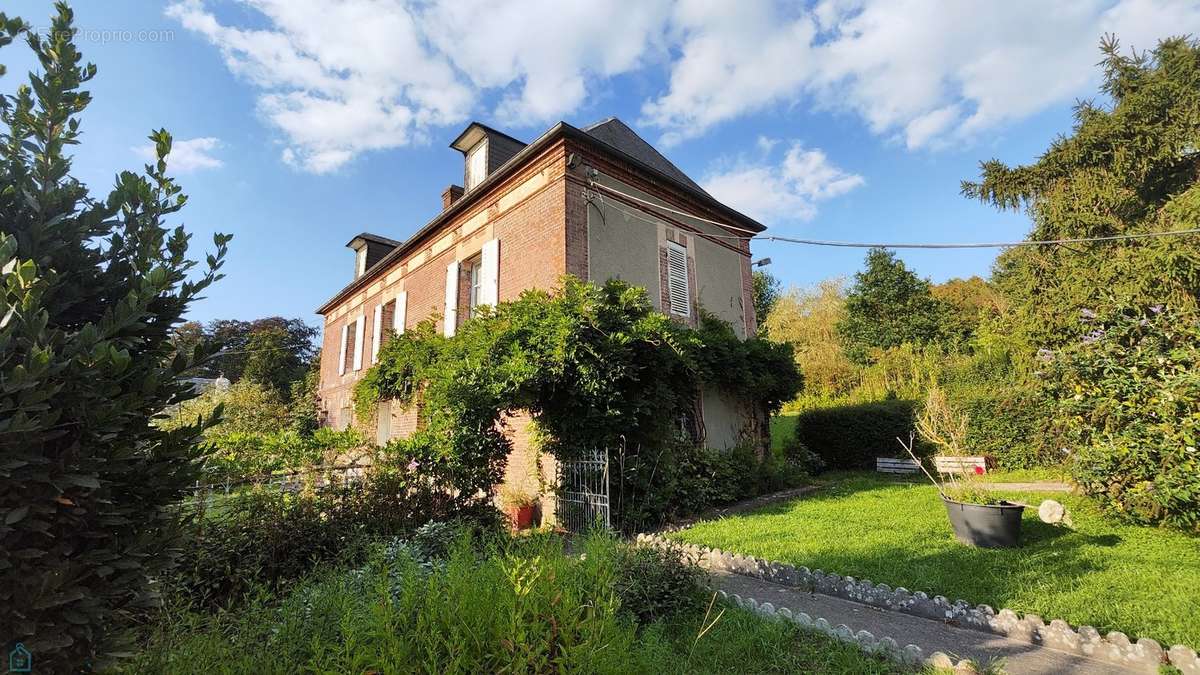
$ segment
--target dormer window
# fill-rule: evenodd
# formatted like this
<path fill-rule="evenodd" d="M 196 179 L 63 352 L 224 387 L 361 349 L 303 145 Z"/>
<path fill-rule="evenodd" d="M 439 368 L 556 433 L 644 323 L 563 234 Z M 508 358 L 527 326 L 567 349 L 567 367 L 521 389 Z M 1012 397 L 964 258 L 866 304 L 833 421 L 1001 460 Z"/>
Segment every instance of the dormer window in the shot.
<path fill-rule="evenodd" d="M 355 265 L 354 278 L 357 279 L 361 277 L 377 263 L 399 246 L 402 242 L 364 232 L 360 234 L 347 243 L 347 247 L 355 251 Z"/>
<path fill-rule="evenodd" d="M 360 277 L 366 271 L 367 265 L 367 248 L 365 245 L 356 250 L 355 274 L 355 278 Z"/>
<path fill-rule="evenodd" d="M 470 149 L 467 154 L 466 159 L 466 167 L 465 188 L 468 192 L 478 185 L 487 175 L 487 140 L 485 138 Z"/>
<path fill-rule="evenodd" d="M 486 180 L 489 175 L 511 160 L 525 147 L 524 143 L 505 134 L 473 121 L 451 144 L 451 147 L 463 153 L 465 162 L 464 183 L 467 194 Z M 443 207 L 447 208 L 455 199 L 447 200 L 443 194 Z"/>

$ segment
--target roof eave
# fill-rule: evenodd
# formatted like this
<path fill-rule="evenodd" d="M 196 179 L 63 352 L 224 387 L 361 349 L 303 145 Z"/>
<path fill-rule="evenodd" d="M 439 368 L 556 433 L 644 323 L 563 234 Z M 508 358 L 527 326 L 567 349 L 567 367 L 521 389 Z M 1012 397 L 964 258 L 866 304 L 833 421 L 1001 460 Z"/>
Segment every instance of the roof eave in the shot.
<path fill-rule="evenodd" d="M 565 122 L 560 121 L 524 147 L 506 163 L 490 174 L 478 185 L 441 212 L 425 225 L 319 307 L 316 313 L 321 315 L 325 314 L 349 295 L 369 282 L 373 276 L 416 245 L 424 237 L 485 194 L 488 188 L 516 170 L 527 158 L 540 152 L 560 137 L 568 138 L 597 146 L 608 152 L 617 154 L 624 160 L 656 176 L 757 232 L 765 231 L 766 227 L 755 220 L 729 207 L 712 197 L 677 180 L 612 146 Z M 481 127 L 488 128 L 476 122 Z"/>

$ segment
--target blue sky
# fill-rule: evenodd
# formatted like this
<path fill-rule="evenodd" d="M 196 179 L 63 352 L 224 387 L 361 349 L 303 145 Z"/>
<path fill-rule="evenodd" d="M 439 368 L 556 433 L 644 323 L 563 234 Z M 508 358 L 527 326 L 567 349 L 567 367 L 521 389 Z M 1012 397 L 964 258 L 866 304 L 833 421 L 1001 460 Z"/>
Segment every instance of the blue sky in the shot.
<path fill-rule="evenodd" d="M 1116 32 L 1126 46 L 1149 47 L 1160 37 L 1200 27 L 1198 3 L 1088 0 L 1050 8 L 1039 2 L 945 4 L 923 0 L 830 0 L 805 4 L 670 2 L 519 2 L 348 0 L 327 6 L 311 0 L 189 0 L 165 2 L 76 2 L 81 50 L 98 68 L 74 172 L 98 193 L 107 191 L 117 170 L 140 167 L 149 130 L 166 126 L 179 144 L 172 168 L 191 199 L 182 216 L 200 250 L 217 230 L 234 234 L 224 279 L 191 312 L 194 319 L 298 316 L 318 325 L 313 310 L 352 278 L 352 253 L 342 246 L 360 230 L 404 239 L 438 212 L 443 187 L 462 178 L 461 155 L 446 146 L 472 118 L 530 140 L 560 119 L 581 126 L 614 114 L 626 121 L 711 192 L 767 223 L 773 233 L 798 237 L 863 241 L 985 241 L 1022 239 L 1029 226 L 1023 214 L 1001 213 L 958 196 L 959 181 L 976 177 L 978 161 L 1032 162 L 1056 135 L 1070 130 L 1072 102 L 1096 95 L 1098 42 L 1104 31 Z M 771 271 L 787 284 L 805 285 L 858 270 L 865 251 L 758 242 L 753 254 L 772 257 Z M 901 257 L 932 280 L 988 273 L 996 250 L 901 251 Z M 34 65 L 22 44 L 0 50 L 8 70 L 0 89 L 10 93 Z M 49 1 L 9 0 L 5 11 L 44 29 L 52 10 Z"/>

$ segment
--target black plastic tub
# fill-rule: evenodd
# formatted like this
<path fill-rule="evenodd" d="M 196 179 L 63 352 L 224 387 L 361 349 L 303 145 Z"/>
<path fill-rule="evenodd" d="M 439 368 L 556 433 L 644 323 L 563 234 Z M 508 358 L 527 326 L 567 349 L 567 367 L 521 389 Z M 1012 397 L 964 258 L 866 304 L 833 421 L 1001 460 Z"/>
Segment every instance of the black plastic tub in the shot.
<path fill-rule="evenodd" d="M 959 502 L 943 497 L 948 516 L 957 539 L 963 543 L 982 548 L 1006 548 L 1019 546 L 1021 523 L 1024 505 L 1003 501 L 993 505 L 980 505 Z"/>

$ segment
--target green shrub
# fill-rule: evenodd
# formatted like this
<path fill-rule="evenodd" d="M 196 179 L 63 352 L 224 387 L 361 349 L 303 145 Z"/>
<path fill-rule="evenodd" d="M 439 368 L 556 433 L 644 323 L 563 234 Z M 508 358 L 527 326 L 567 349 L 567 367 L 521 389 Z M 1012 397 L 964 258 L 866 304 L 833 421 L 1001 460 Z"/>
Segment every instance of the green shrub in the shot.
<path fill-rule="evenodd" d="M 432 487 L 422 474 L 382 468 L 373 470 L 361 485 L 335 484 L 291 493 L 272 488 L 256 488 L 247 493 L 231 495 L 200 516 L 181 544 L 179 565 L 166 580 L 168 588 L 177 595 L 199 605 L 211 607 L 229 604 L 256 586 L 279 587 L 300 578 L 322 564 L 361 559 L 367 544 L 381 537 L 406 535 L 429 521 L 460 518 L 487 526 L 498 523 L 496 511 L 481 507 L 471 512 L 458 509 L 452 497 Z"/>
<path fill-rule="evenodd" d="M 221 421 L 211 429 L 210 434 L 253 433 L 273 433 L 285 430 L 287 426 L 287 407 L 276 391 L 254 381 L 242 380 L 232 385 L 226 390 L 210 389 L 200 396 L 167 410 L 157 421 L 158 426 L 165 429 L 173 429 L 197 423 L 198 418 L 209 419 L 213 417 L 217 408 L 221 407 Z"/>
<path fill-rule="evenodd" d="M 210 432 L 205 443 L 209 450 L 204 467 L 204 480 L 213 481 L 248 479 L 278 472 L 297 471 L 321 465 L 329 465 L 350 451 L 366 446 L 366 441 L 359 432 L 353 429 L 338 431 L 322 427 L 308 437 L 289 430 L 267 433 L 237 432 L 220 434 Z"/>
<path fill-rule="evenodd" d="M 479 673 L 606 673 L 729 672 L 880 673 L 902 672 L 899 667 L 818 634 L 802 632 L 794 623 L 766 620 L 729 604 L 716 603 L 709 613 L 685 610 L 639 628 L 615 591 L 623 556 L 622 545 L 607 536 L 591 536 L 583 542 L 584 557 L 564 554 L 564 542 L 555 536 L 536 536 L 455 545 L 444 564 L 424 566 L 403 547 L 394 547 L 392 555 L 373 557 L 369 565 L 351 572 L 330 570 L 278 601 L 255 601 L 237 611 L 205 615 L 180 613 L 160 628 L 129 670 L 136 672 L 206 673 L 378 672 Z"/>
<path fill-rule="evenodd" d="M 621 453 L 611 459 L 615 468 L 612 487 L 616 526 L 623 531 L 638 532 L 675 520 L 699 514 L 707 510 L 796 485 L 806 476 L 801 469 L 768 453 L 762 461 L 753 449 L 743 445 L 725 451 L 699 447 L 690 442 L 678 441 L 653 452 Z"/>
<path fill-rule="evenodd" d="M 829 469 L 847 469 L 874 468 L 876 457 L 898 457 L 903 450 L 897 441 L 898 437 L 906 441 L 914 428 L 915 402 L 906 400 L 888 400 L 809 410 L 796 416 L 796 439 L 804 447 L 817 454 Z"/>
<path fill-rule="evenodd" d="M 1002 469 L 1025 469 L 1061 463 L 1062 457 L 1055 442 L 1058 438 L 1049 430 L 1049 402 L 1035 389 L 1014 384 L 1007 388 L 950 393 L 951 400 L 968 418 L 966 445 L 968 453 L 992 457 Z"/>
<path fill-rule="evenodd" d="M 1073 442 L 1072 474 L 1076 482 L 1110 511 L 1133 522 L 1165 524 L 1191 531 L 1200 531 L 1200 409 L 1200 323 L 1195 316 L 1156 306 L 1148 308 L 1119 308 L 1099 317 L 1085 311 L 1087 335 L 1058 354 L 1047 353 L 1050 388 L 1060 403 L 1060 415 Z"/>
<path fill-rule="evenodd" d="M 0 47 L 24 32 L 30 51 L 30 85 L 7 86 L 0 107 L 0 398 L 0 637 L 7 646 L 20 640 L 34 655 L 39 672 L 76 672 L 102 669 L 122 654 L 127 624 L 158 602 L 152 581 L 170 561 L 169 551 L 180 522 L 172 506 L 196 478 L 200 424 L 167 431 L 151 425 L 152 415 L 193 396 L 181 378 L 212 354 L 206 347 L 178 354 L 169 337 L 189 308 L 219 276 L 229 238 L 218 233 L 205 265 L 188 259 L 190 235 L 176 223 L 187 198 L 166 173 L 172 138 L 164 129 L 150 135 L 157 157 L 145 166 L 145 175 L 123 170 L 114 177 L 112 192 L 95 194 L 71 175 L 71 158 L 63 153 L 80 143 L 80 114 L 92 100 L 86 84 L 97 73 L 94 65 L 84 63 L 73 42 L 76 33 L 70 8 L 59 2 L 51 26 L 38 30 L 0 13 Z"/>
<path fill-rule="evenodd" d="M 709 595 L 704 586 L 705 574 L 694 562 L 687 560 L 681 547 L 673 545 L 668 548 L 630 547 L 619 549 L 616 576 L 616 590 L 623 610 L 633 616 L 640 625 L 658 620 L 692 612 L 702 607 Z"/>

